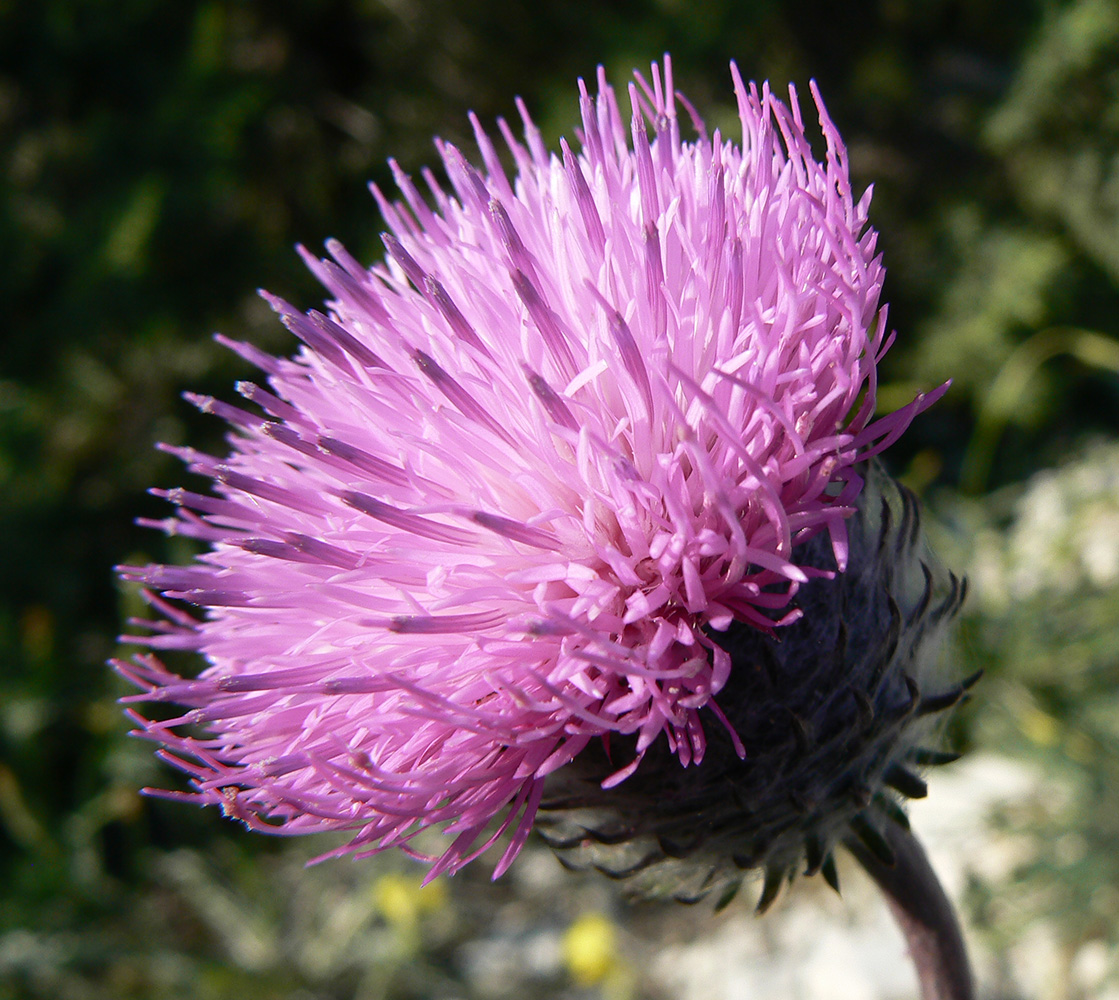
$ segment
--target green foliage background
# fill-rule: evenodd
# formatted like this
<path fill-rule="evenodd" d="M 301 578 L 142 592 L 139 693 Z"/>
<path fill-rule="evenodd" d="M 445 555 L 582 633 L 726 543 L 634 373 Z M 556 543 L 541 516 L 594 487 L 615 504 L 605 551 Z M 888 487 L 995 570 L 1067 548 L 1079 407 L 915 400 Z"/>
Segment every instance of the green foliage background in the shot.
<path fill-rule="evenodd" d="M 465 113 L 516 118 L 513 95 L 523 96 L 550 142 L 574 130 L 576 78 L 604 63 L 616 83 L 669 49 L 681 88 L 711 122 L 734 134 L 727 61 L 735 57 L 747 77 L 805 86 L 815 76 L 849 147 L 857 188 L 872 182 L 897 344 L 885 369 L 884 408 L 952 376 L 954 387 L 891 457 L 955 529 L 960 563 L 971 568 L 982 537 L 993 582 L 969 610 L 958 655 L 987 667 L 988 677 L 956 734 L 962 743 L 991 741 L 1050 773 L 1068 792 L 1062 807 L 1003 818 L 1042 845 L 1058 834 L 1078 838 L 1064 854 L 1027 853 L 1012 888 L 975 885 L 970 905 L 996 938 L 1037 911 L 1055 920 L 1065 945 L 1115 940 L 1118 913 L 1119 599 L 1108 575 L 1052 587 L 1044 560 L 1021 556 L 1043 586 L 1006 590 L 1040 469 L 1067 487 L 1060 510 L 1075 528 L 1080 502 L 1119 506 L 1119 479 L 1079 488 L 1082 471 L 1110 469 L 1119 417 L 1119 8 L 1118 0 L 851 0 L 626 0 L 583 4 L 554 0 L 295 0 L 267 5 L 233 0 L 8 0 L 0 3 L 0 579 L 0 997 L 304 997 L 486 995 L 462 949 L 515 889 L 496 888 L 487 910 L 463 890 L 439 905 L 391 904 L 397 860 L 302 874 L 299 850 L 248 836 L 210 814 L 139 798 L 139 785 L 168 782 L 145 747 L 128 740 L 115 700 L 125 690 L 103 666 L 136 599 L 113 581 L 114 562 L 188 557 L 181 544 L 133 527 L 133 517 L 166 513 L 144 490 L 179 483 L 183 474 L 152 446 L 159 440 L 220 449 L 221 428 L 179 400 L 186 388 L 225 397 L 245 369 L 209 338 L 214 329 L 280 353 L 293 347 L 252 290 L 262 285 L 310 308 L 322 298 L 291 248 L 338 236 L 362 260 L 378 256 L 380 221 L 364 182 L 387 183 L 390 154 L 410 172 L 434 161 L 433 134 L 473 149 Z M 547 996 L 581 988 L 546 976 L 531 988 Z M 547 919 L 559 925 L 574 915 L 550 899 Z"/>

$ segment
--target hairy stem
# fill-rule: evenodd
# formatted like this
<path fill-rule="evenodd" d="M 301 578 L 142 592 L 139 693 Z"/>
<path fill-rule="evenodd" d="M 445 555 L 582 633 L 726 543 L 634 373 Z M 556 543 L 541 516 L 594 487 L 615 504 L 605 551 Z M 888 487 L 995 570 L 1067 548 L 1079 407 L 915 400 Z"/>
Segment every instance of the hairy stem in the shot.
<path fill-rule="evenodd" d="M 911 832 L 892 822 L 887 824 L 883 834 L 895 857 L 894 865 L 887 865 L 855 837 L 846 838 L 845 845 L 884 892 L 896 921 L 905 935 L 920 983 L 922 1000 L 974 1000 L 974 990 L 965 945 L 955 913 L 921 845 Z"/>

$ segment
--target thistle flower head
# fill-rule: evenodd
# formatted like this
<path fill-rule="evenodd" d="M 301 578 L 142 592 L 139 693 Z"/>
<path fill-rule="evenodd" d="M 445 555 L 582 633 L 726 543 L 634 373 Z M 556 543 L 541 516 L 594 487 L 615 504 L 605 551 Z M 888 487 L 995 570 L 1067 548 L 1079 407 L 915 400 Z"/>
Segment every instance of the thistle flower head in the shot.
<path fill-rule="evenodd" d="M 549 154 L 523 107 L 524 139 L 498 123 L 516 170 L 508 176 L 490 139 L 474 120 L 481 170 L 450 144 L 438 144 L 450 189 L 425 172 L 426 194 L 393 164 L 401 202 L 373 190 L 388 226 L 385 261 L 367 269 L 332 241 L 325 261 L 300 251 L 331 296 L 324 311 L 302 312 L 275 296 L 265 297 L 304 346 L 288 360 L 229 343 L 263 372 L 266 385 L 240 384 L 253 412 L 200 396 L 191 400 L 234 426 L 227 458 L 168 447 L 215 484 L 211 494 L 163 491 L 178 512 L 159 527 L 209 543 L 193 566 L 124 567 L 164 617 L 141 642 L 151 651 L 117 667 L 145 689 L 134 701 L 176 703 L 184 713 L 139 725 L 192 780 L 190 796 L 269 833 L 346 830 L 352 853 L 408 846 L 419 831 L 440 824 L 450 841 L 428 875 L 455 870 L 511 830 L 499 873 L 523 846 L 550 775 L 589 752 L 600 793 L 629 784 L 651 754 L 685 786 L 715 737 L 739 761 L 758 742 L 753 715 L 727 717 L 722 694 L 753 670 L 760 643 L 806 616 L 835 616 L 835 604 L 797 598 L 848 570 L 848 522 L 860 498 L 867 459 L 888 445 L 938 392 L 875 421 L 875 366 L 889 346 L 876 234 L 866 223 L 870 194 L 852 195 L 844 147 L 813 88 L 827 155 L 814 159 L 794 91 L 787 104 L 732 74 L 743 134 L 737 143 L 711 134 L 674 92 L 669 60 L 630 86 L 627 118 L 600 71 L 596 98 L 580 87 L 580 146 Z M 156 658 L 160 649 L 193 649 L 208 663 L 197 679 L 177 676 Z M 684 106 L 698 137 L 683 141 L 677 107 Z"/>

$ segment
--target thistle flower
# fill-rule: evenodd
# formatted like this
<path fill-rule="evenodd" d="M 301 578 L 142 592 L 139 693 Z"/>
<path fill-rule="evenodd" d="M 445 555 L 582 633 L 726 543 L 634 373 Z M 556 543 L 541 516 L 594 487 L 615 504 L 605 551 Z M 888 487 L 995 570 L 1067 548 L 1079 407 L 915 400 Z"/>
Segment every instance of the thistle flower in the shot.
<path fill-rule="evenodd" d="M 866 810 L 888 784 L 915 793 L 925 729 L 911 720 L 941 703 L 921 695 L 933 626 L 953 611 L 960 587 L 924 561 L 912 501 L 869 463 L 943 388 L 875 421 L 876 366 L 889 346 L 876 234 L 866 223 L 870 194 L 852 195 L 844 146 L 813 87 L 827 156 L 814 159 L 793 88 L 788 104 L 732 74 L 742 128 L 740 146 L 708 132 L 682 98 L 698 138 L 682 141 L 669 60 L 629 87 L 629 124 L 600 70 L 596 98 L 580 85 L 581 149 L 549 154 L 523 106 L 524 142 L 498 123 L 517 172 L 510 180 L 489 137 L 472 118 L 483 170 L 450 145 L 437 142 L 451 190 L 425 172 L 426 196 L 393 163 L 400 203 L 372 188 L 388 226 L 385 261 L 367 269 L 331 240 L 326 261 L 299 250 L 331 296 L 325 311 L 302 312 L 275 296 L 264 296 L 304 346 L 289 360 L 223 340 L 265 373 L 267 385 L 238 385 L 257 412 L 195 395 L 189 400 L 233 425 L 227 458 L 167 447 L 215 484 L 213 494 L 157 490 L 178 508 L 159 528 L 209 543 L 193 566 L 122 567 L 163 617 L 140 642 L 150 650 L 116 667 L 145 690 L 130 701 L 182 705 L 179 716 L 137 723 L 190 778 L 193 791 L 157 793 L 214 805 L 255 829 L 282 835 L 345 830 L 351 840 L 334 854 L 410 847 L 418 832 L 439 825 L 450 840 L 427 876 L 456 870 L 510 832 L 497 875 L 520 851 L 546 795 L 550 808 L 590 810 L 599 825 L 577 830 L 577 841 L 653 845 L 658 863 L 696 850 L 710 870 L 757 866 L 783 874 L 806 852 L 810 869 L 823 866 L 832 843 L 852 826 L 874 830 Z M 178 677 L 156 657 L 164 649 L 197 651 L 208 664 L 197 678 Z"/>

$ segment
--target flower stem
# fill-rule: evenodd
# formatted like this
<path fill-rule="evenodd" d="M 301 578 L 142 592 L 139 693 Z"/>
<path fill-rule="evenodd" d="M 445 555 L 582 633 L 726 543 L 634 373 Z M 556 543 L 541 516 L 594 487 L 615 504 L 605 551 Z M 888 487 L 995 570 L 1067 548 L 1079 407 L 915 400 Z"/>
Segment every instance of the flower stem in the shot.
<path fill-rule="evenodd" d="M 845 845 L 882 890 L 897 922 L 906 938 L 920 983 L 922 1000 L 974 1000 L 974 990 L 965 945 L 955 913 L 920 843 L 911 832 L 892 822 L 887 824 L 883 834 L 895 857 L 894 865 L 887 865 L 854 836 L 847 838 Z"/>

